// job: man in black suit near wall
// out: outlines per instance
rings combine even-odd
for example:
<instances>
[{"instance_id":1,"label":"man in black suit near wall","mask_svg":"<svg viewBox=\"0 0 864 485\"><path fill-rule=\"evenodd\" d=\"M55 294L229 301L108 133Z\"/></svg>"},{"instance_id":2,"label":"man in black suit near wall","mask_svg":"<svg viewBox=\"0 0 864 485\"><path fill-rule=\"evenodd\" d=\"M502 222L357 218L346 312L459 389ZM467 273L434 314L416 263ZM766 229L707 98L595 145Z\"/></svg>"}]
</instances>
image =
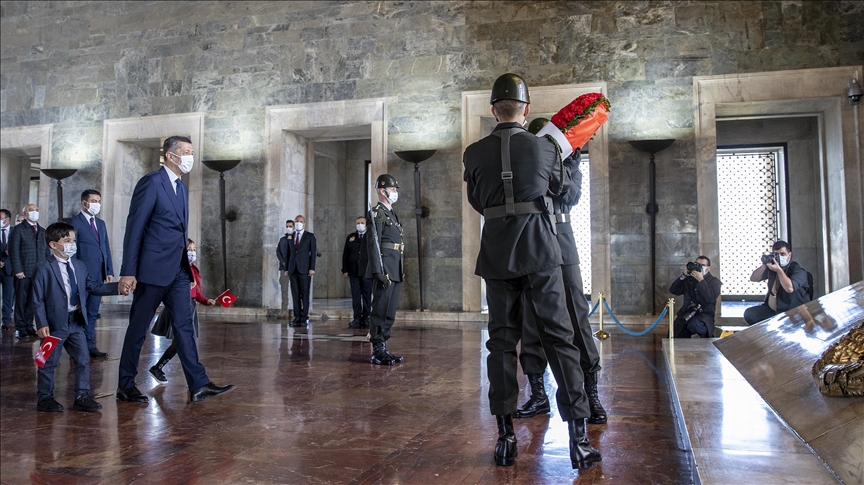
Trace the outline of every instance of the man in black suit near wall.
<instances>
[{"instance_id":1,"label":"man in black suit near wall","mask_svg":"<svg viewBox=\"0 0 864 485\"><path fill-rule=\"evenodd\" d=\"M291 288L294 313L294 317L289 326L294 327L305 327L308 323L308 315L309 311L311 279L315 272L315 264L317 253L317 245L315 235L305 230L305 217L299 214L294 220L295 230L291 255L288 260L287 270L291 279Z\"/></svg>"},{"instance_id":2,"label":"man in black suit near wall","mask_svg":"<svg viewBox=\"0 0 864 485\"><path fill-rule=\"evenodd\" d=\"M353 307L353 320L349 324L349 328L356 329L370 328L368 322L371 305L371 293L372 283L371 279L365 277L368 263L368 253L366 243L366 234L367 226L365 217L359 216L355 222L357 231L347 237L343 252L342 263L342 275L350 281Z\"/></svg>"},{"instance_id":3,"label":"man in black suit near wall","mask_svg":"<svg viewBox=\"0 0 864 485\"><path fill-rule=\"evenodd\" d=\"M39 264L47 260L51 252L46 243L45 234L45 229L37 223L39 216L39 207L34 204L29 204L21 210L25 220L13 229L9 245L9 251L15 283L15 318L16 336L23 337L35 337L37 333L33 325L34 319L34 308L32 303L31 292L32 279Z\"/></svg>"},{"instance_id":4,"label":"man in black suit near wall","mask_svg":"<svg viewBox=\"0 0 864 485\"><path fill-rule=\"evenodd\" d=\"M2 297L2 329L12 328L12 314L14 294L14 278L8 249L13 224L11 212L6 209L0 209L0 294Z\"/></svg>"},{"instance_id":5,"label":"man in black suit near wall","mask_svg":"<svg viewBox=\"0 0 864 485\"><path fill-rule=\"evenodd\" d=\"M277 258L279 262L279 281L281 292L281 310L287 311L290 288L290 276L287 270L288 264L290 259L293 254L293 241L295 229L293 220L286 220L286 230L284 235L279 241L277 247Z\"/></svg>"}]
</instances>

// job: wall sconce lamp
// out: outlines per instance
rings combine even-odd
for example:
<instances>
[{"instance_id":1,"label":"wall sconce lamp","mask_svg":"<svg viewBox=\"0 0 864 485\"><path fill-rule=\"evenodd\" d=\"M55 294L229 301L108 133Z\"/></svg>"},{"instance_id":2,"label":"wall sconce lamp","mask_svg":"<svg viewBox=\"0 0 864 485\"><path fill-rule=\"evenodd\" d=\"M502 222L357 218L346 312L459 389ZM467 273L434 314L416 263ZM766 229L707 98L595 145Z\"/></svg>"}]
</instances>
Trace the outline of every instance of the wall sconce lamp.
<instances>
[{"instance_id":1,"label":"wall sconce lamp","mask_svg":"<svg viewBox=\"0 0 864 485\"><path fill-rule=\"evenodd\" d=\"M71 176L76 173L79 169L41 169L40 171L50 178L57 180L57 204L58 216L57 220L60 221L64 218L62 216L63 206L63 197L62 180Z\"/></svg>"}]
</instances>

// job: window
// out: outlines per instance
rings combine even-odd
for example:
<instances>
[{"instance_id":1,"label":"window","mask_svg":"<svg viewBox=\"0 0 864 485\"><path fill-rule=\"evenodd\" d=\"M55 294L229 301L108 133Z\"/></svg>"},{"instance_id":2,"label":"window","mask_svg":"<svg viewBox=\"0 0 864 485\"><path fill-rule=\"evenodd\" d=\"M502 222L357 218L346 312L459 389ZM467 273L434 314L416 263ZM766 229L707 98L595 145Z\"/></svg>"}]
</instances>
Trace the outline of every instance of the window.
<instances>
[{"instance_id":1,"label":"window","mask_svg":"<svg viewBox=\"0 0 864 485\"><path fill-rule=\"evenodd\" d=\"M721 294L729 299L746 299L761 298L765 293L765 284L750 282L750 275L759 264L761 255L769 252L774 242L779 239L789 240L789 228L787 204L786 163L786 146L768 146L726 147L718 149L717 164L720 257L723 283Z\"/></svg>"},{"instance_id":2,"label":"window","mask_svg":"<svg viewBox=\"0 0 864 485\"><path fill-rule=\"evenodd\" d=\"M592 294L591 263L591 219L590 190L590 166L587 152L582 152L582 160L578 167L583 174L579 203L571 209L570 213L574 236L579 256L580 266L583 282L583 290L586 295Z\"/></svg>"}]
</instances>

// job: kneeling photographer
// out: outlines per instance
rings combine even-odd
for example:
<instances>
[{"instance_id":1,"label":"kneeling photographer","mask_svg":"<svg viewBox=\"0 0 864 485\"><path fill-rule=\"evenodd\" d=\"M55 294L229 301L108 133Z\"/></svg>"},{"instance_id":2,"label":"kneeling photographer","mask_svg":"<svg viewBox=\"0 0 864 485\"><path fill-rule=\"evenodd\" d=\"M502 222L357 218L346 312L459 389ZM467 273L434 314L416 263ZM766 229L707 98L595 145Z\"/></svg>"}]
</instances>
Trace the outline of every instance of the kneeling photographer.
<instances>
[{"instance_id":1,"label":"kneeling photographer","mask_svg":"<svg viewBox=\"0 0 864 485\"><path fill-rule=\"evenodd\" d=\"M684 273L671 284L669 290L674 295L684 295L684 302L674 322L674 338L689 338L693 335L697 335L702 338L710 338L714 336L714 322L717 299L720 295L722 281L710 274L710 259L705 256L699 256L695 262L687 262Z\"/></svg>"},{"instance_id":2,"label":"kneeling photographer","mask_svg":"<svg viewBox=\"0 0 864 485\"><path fill-rule=\"evenodd\" d=\"M753 325L767 319L801 305L811 300L811 278L808 272L796 262L792 260L792 249L790 244L779 239L772 247L772 252L762 256L762 265L751 274L750 281L755 282L767 280L768 292L762 305L749 308L744 312L744 319L748 325Z\"/></svg>"}]
</instances>

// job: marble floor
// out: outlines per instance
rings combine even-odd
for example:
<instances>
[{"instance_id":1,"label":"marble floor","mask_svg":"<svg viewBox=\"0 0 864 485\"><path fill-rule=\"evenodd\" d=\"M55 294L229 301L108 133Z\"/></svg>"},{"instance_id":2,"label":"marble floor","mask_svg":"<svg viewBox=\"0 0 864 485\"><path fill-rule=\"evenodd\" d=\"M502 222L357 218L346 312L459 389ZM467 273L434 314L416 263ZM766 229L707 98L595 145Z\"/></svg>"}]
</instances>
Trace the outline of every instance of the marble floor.
<instances>
[{"instance_id":1,"label":"marble floor","mask_svg":"<svg viewBox=\"0 0 864 485\"><path fill-rule=\"evenodd\" d=\"M139 366L139 389L152 397L149 406L117 402L113 396L127 317L105 314L97 329L97 343L111 357L91 364L92 392L104 406L101 413L90 414L71 411L73 376L65 355L57 372L56 397L68 410L58 414L35 412L35 340L16 340L5 330L0 345L0 483L109 484L121 483L174 484L270 483L275 484L560 484L564 483L685 484L691 480L690 461L677 436L662 358L662 331L638 338L620 334L599 343L602 356L600 395L611 417L606 425L589 425L590 438L603 454L603 462L579 473L570 469L566 428L556 414L516 421L519 455L514 467L495 467L492 456L496 434L495 419L488 414L484 330L396 325L389 348L407 359L404 364L386 368L368 365L370 349L363 332L350 332L344 319L313 323L309 331L297 332L276 320L203 317L199 349L211 379L218 384L236 383L237 391L189 406L181 366L175 358L166 369L170 383L160 386L145 372L169 342L148 336ZM547 391L554 392L554 383L547 372Z\"/></svg>"}]
</instances>

